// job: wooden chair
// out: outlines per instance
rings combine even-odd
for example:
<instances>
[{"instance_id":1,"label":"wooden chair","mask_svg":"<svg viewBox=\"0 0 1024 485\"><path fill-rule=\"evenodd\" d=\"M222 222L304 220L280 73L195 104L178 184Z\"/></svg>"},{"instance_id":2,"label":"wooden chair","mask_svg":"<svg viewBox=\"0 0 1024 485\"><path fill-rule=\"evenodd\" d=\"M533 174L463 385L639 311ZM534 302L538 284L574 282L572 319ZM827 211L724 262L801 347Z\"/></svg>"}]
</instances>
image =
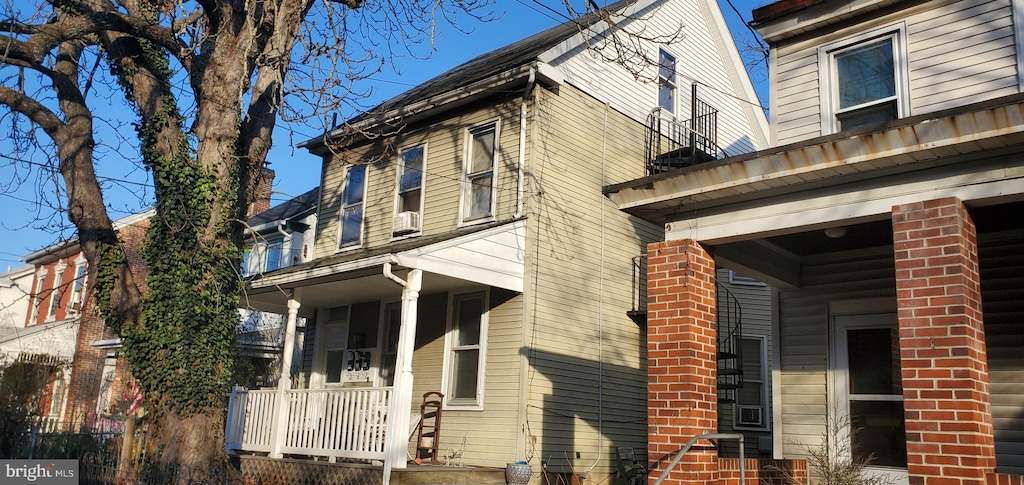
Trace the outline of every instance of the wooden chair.
<instances>
[{"instance_id":1,"label":"wooden chair","mask_svg":"<svg viewBox=\"0 0 1024 485\"><path fill-rule=\"evenodd\" d=\"M620 447L615 449L616 455L616 463L618 470L618 478L617 483L621 485L646 485L649 471L645 463L639 462L632 447Z\"/></svg>"}]
</instances>

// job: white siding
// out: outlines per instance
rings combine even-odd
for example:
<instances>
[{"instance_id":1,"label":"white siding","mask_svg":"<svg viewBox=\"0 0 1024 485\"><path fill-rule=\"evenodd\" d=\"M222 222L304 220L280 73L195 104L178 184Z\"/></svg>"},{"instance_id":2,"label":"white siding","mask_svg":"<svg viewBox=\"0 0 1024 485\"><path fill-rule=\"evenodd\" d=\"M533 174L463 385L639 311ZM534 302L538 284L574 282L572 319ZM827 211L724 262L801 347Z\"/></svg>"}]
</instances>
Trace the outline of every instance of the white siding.
<instances>
[{"instance_id":1,"label":"white siding","mask_svg":"<svg viewBox=\"0 0 1024 485\"><path fill-rule=\"evenodd\" d=\"M803 284L800 288L779 290L780 334L779 362L782 394L776 400L776 404L781 401L781 422L772 423L775 431L782 433L783 456L789 458L806 456L807 447L817 446L824 435L827 409L828 330L829 326L828 306L829 302L895 297L895 275L892 246L836 255L828 259L820 258L806 262L803 269Z\"/></svg>"},{"instance_id":2,"label":"white siding","mask_svg":"<svg viewBox=\"0 0 1024 485\"><path fill-rule=\"evenodd\" d=\"M644 41L645 54L656 63L659 47L666 50L677 59L677 79L680 119L689 119L690 84L695 81L704 85L698 86L698 97L718 109L718 143L730 156L767 148L767 134L757 119L765 120L755 97L748 103L735 98L747 98L743 83L750 83L745 72L738 72L726 49L736 49L729 33L720 31L712 10L718 8L716 2L671 0L635 14L632 18L637 20L623 22L624 30L651 38L673 34L681 25L685 36L679 41L667 46ZM656 66L647 67L638 81L625 68L600 60L580 47L558 57L550 62L563 72L567 82L642 123L658 102L657 73Z\"/></svg>"},{"instance_id":3,"label":"white siding","mask_svg":"<svg viewBox=\"0 0 1024 485\"><path fill-rule=\"evenodd\" d=\"M897 12L855 23L851 26L815 37L776 46L776 74L771 87L776 105L771 108L776 136L773 145L783 145L808 139L822 134L817 53L819 47L874 29L905 24L910 96L910 115L918 115L994 98L1018 92L1017 61L1010 0L995 0L983 2L941 0L907 8Z\"/></svg>"}]
</instances>

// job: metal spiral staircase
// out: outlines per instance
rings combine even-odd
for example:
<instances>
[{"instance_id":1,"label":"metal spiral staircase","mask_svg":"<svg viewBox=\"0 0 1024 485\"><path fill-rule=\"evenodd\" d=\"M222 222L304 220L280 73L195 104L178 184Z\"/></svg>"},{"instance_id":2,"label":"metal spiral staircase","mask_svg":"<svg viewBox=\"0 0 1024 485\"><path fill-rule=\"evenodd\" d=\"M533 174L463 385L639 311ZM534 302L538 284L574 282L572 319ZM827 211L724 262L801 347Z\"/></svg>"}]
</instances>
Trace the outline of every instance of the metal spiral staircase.
<instances>
[{"instance_id":1,"label":"metal spiral staircase","mask_svg":"<svg viewBox=\"0 0 1024 485\"><path fill-rule=\"evenodd\" d=\"M741 341L742 333L742 309L739 301L729 289L716 281L717 358L717 383L719 403L736 403L736 391L743 386L743 361ZM647 268L645 255L632 257L633 273L632 309L626 313L635 323L643 328L647 326L646 291L647 287L646 274Z\"/></svg>"}]
</instances>

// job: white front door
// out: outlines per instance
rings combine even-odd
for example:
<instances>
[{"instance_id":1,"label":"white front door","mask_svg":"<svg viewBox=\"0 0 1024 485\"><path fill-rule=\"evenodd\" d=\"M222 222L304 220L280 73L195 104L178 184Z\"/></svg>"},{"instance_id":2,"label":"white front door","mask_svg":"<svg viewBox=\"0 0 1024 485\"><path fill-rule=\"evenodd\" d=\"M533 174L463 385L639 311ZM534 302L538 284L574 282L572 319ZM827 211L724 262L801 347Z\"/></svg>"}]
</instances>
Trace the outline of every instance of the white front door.
<instances>
[{"instance_id":1,"label":"white front door","mask_svg":"<svg viewBox=\"0 0 1024 485\"><path fill-rule=\"evenodd\" d=\"M895 484L908 484L906 442L898 328L896 313L833 316L833 336L832 368L835 388L833 408L841 425L836 427L836 450L855 459L871 458L871 464L864 473L875 475L885 475Z\"/></svg>"}]
</instances>

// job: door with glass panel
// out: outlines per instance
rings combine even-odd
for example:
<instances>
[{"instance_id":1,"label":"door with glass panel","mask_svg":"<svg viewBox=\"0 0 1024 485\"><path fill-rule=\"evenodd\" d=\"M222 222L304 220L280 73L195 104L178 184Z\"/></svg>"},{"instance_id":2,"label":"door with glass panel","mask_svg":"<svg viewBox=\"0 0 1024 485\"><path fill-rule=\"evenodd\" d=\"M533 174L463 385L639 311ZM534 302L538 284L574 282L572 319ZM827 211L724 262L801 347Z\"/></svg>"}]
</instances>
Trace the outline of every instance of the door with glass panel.
<instances>
[{"instance_id":1,"label":"door with glass panel","mask_svg":"<svg viewBox=\"0 0 1024 485\"><path fill-rule=\"evenodd\" d=\"M893 313L834 316L833 321L833 339L832 366L835 389L833 406L840 424L832 438L838 440L837 449L856 459L871 458L871 463L865 473L886 475L897 484L908 484L905 427L897 316Z\"/></svg>"}]
</instances>

